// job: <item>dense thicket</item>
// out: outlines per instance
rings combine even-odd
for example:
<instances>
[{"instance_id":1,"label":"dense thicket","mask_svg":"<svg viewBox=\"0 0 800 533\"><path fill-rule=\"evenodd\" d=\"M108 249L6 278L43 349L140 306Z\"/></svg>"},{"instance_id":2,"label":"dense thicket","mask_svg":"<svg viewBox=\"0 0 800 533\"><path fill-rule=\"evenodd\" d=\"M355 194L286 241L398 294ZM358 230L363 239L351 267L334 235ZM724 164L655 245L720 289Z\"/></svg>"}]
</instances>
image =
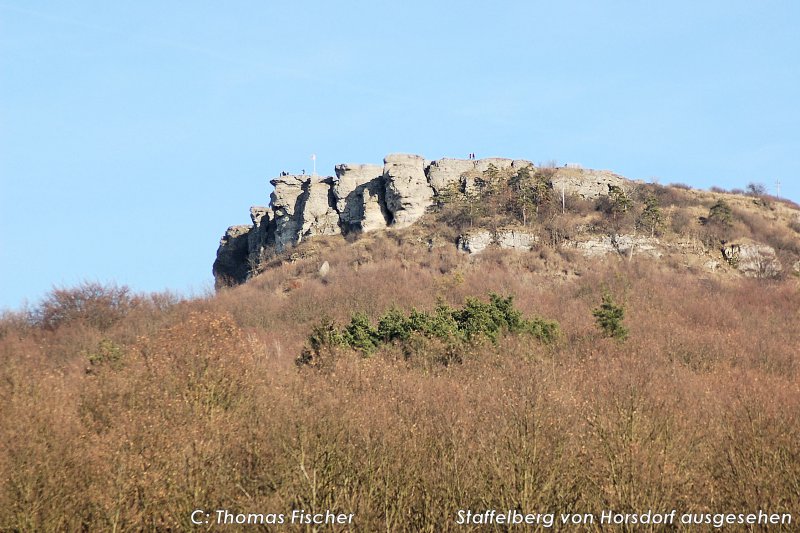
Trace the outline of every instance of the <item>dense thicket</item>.
<instances>
[{"instance_id":1,"label":"dense thicket","mask_svg":"<svg viewBox=\"0 0 800 533\"><path fill-rule=\"evenodd\" d=\"M184 302L169 296L134 297L116 288L54 295L31 314L8 314L0 322L0 531L115 531L189 529L192 509L268 512L332 509L355 513L356 531L454 531L457 509L519 509L529 512L680 510L706 512L790 511L800 506L800 385L797 281L716 280L652 262L569 263L580 275L553 277L564 267L558 254L511 254L493 250L470 260L449 249L413 246L387 235L328 250L329 275L317 277L318 259L311 258L278 265L242 288ZM404 336L440 327L407 324L437 319L437 305L449 307L444 324L467 308L506 307L506 317L540 315L558 322L561 334L547 344L525 334L476 335L472 341L449 345L434 335L422 335L408 358ZM321 371L294 362L323 313L359 342L361 329L380 341L368 358L359 350L343 350ZM603 336L592 313L607 289L624 309L628 337L624 344ZM515 294L513 314L503 299L486 300L488 293ZM113 321L94 320L96 306L106 306ZM56 322L42 320L44 307L53 311Z\"/></svg>"},{"instance_id":2,"label":"dense thicket","mask_svg":"<svg viewBox=\"0 0 800 533\"><path fill-rule=\"evenodd\" d=\"M335 352L342 348L356 350L367 356L384 345L400 346L407 359L412 357L431 341L436 342L442 353L441 362L445 364L462 360L458 352L463 350L465 344L487 339L495 344L502 333L525 335L546 343L555 342L559 329L556 322L538 318L527 319L514 305L512 296L505 297L492 293L487 303L475 298L467 298L463 306L454 308L441 301L431 313L413 309L407 315L394 307L379 318L377 325L373 326L365 313L356 313L344 328L339 329L328 319L314 327L302 352L297 360L297 364L318 366L324 362L329 363Z\"/></svg>"}]
</instances>

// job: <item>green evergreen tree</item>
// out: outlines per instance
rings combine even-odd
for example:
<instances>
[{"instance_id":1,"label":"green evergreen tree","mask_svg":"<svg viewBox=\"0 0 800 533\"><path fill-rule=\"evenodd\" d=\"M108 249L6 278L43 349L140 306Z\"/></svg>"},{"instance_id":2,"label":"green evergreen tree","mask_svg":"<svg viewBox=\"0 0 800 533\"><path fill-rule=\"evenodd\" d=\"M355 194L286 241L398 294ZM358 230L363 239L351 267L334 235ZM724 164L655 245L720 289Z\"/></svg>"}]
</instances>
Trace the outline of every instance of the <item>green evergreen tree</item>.
<instances>
[{"instance_id":1,"label":"green evergreen tree","mask_svg":"<svg viewBox=\"0 0 800 533\"><path fill-rule=\"evenodd\" d=\"M609 208L612 215L616 218L617 215L626 213L632 207L632 202L630 198L621 187L614 185L609 185L609 202L610 200Z\"/></svg>"},{"instance_id":2,"label":"green evergreen tree","mask_svg":"<svg viewBox=\"0 0 800 533\"><path fill-rule=\"evenodd\" d=\"M603 296L601 305L592 312L598 326L606 337L614 338L621 341L625 340L628 335L628 330L622 323L624 316L624 307L616 304L613 299L610 293L606 291Z\"/></svg>"},{"instance_id":3,"label":"green evergreen tree","mask_svg":"<svg viewBox=\"0 0 800 533\"><path fill-rule=\"evenodd\" d=\"M733 215L731 207L723 199L720 199L710 208L709 212L708 221L716 223L725 226L730 226L733 219Z\"/></svg>"},{"instance_id":4,"label":"green evergreen tree","mask_svg":"<svg viewBox=\"0 0 800 533\"><path fill-rule=\"evenodd\" d=\"M509 185L513 194L512 208L517 214L521 215L522 219L523 225L527 225L529 212L533 210L538 215L540 206L552 200L553 185L546 175L539 172L532 173L530 167L523 167L510 179Z\"/></svg>"},{"instance_id":5,"label":"green evergreen tree","mask_svg":"<svg viewBox=\"0 0 800 533\"><path fill-rule=\"evenodd\" d=\"M651 237L655 236L663 225L664 219L658 200L655 196L649 195L645 200L645 206L639 218L639 223L650 230Z\"/></svg>"}]
</instances>

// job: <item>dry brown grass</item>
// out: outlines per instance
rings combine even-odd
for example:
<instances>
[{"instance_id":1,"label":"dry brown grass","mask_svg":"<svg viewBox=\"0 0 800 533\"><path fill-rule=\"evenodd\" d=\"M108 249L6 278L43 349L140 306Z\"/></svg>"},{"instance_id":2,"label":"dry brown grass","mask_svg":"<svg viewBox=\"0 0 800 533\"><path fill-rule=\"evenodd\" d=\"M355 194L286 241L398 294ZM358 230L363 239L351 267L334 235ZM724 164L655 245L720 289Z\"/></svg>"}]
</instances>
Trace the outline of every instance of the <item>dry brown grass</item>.
<instances>
[{"instance_id":1,"label":"dry brown grass","mask_svg":"<svg viewBox=\"0 0 800 533\"><path fill-rule=\"evenodd\" d=\"M797 282L710 281L647 262L585 263L580 278L554 278L564 259L556 252L521 254L490 252L471 260L447 247L422 247L386 233L345 246L331 246L294 263L279 264L248 284L207 299L139 304L102 329L76 316L51 329L34 325L20 316L4 316L0 330L0 531L105 531L189 529L192 509L227 509L237 512L290 512L292 508L333 509L356 513L354 531L454 531L457 509L521 509L528 512L681 510L702 512L797 511L800 501L800 377L798 363L800 300ZM312 326L324 314L342 323L355 310L374 318L392 305L431 309L439 296L454 305L491 291L515 295L520 310L558 320L564 335L554 347L512 337L465 348L464 364L445 366L399 357L389 348L367 359L346 353L324 372L292 364ZM625 304L630 337L626 344L600 338L590 314L606 288ZM324 279L315 273L322 258L332 265Z\"/></svg>"}]
</instances>

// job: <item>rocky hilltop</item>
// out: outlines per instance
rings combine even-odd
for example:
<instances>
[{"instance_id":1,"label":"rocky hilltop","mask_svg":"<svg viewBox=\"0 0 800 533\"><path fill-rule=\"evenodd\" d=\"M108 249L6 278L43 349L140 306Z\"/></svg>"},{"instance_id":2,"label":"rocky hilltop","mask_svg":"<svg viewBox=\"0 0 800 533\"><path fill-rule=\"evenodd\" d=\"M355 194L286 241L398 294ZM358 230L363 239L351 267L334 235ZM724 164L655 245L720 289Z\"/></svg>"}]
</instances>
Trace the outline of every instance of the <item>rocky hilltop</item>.
<instances>
[{"instance_id":1,"label":"rocky hilltop","mask_svg":"<svg viewBox=\"0 0 800 533\"><path fill-rule=\"evenodd\" d=\"M268 207L250 207L251 225L230 226L221 239L213 269L217 287L241 284L261 269L267 258L279 255L311 237L362 234L381 230L407 228L457 197L464 201L490 201L491 181L510 183L518 176L537 176L534 186L546 188L534 193L549 200L549 214L543 217L536 203L537 220L489 219L460 226L450 244L466 254L478 254L489 248L529 251L546 244L560 250L571 249L590 260L610 254L630 259L635 255L652 258L677 257L686 265L710 271L733 271L751 277L768 277L785 274L784 264L788 259L794 271L800 270L800 244L797 237L800 226L800 213L791 202L773 202L762 196L688 190L684 187L666 187L630 180L609 171L585 169L575 166L538 168L532 161L501 158L427 160L420 155L392 154L385 157L384 164L336 164L334 176L284 174L269 181L274 187ZM738 216L706 228L708 210L721 197L728 198ZM647 214L645 204L656 205L659 197L663 199L663 208ZM520 194L506 186L508 195Z\"/></svg>"},{"instance_id":2,"label":"rocky hilltop","mask_svg":"<svg viewBox=\"0 0 800 533\"><path fill-rule=\"evenodd\" d=\"M423 156L407 154L391 154L385 157L383 166L370 164L340 164L335 166L335 176L282 175L269 181L274 187L268 207L251 206L250 213L252 224L231 226L222 237L213 270L217 285L229 285L244 282L262 259L266 251L281 252L309 237L375 231L390 227L401 228L412 225L449 190L469 191L486 172L537 167L530 161L495 158L471 160L452 159L426 160ZM628 181L612 172L566 167L556 170L552 178L552 187L586 199L594 199L609 192L609 186L622 186ZM478 251L494 241L527 244L531 237L512 233L496 236L465 236L458 245L465 251Z\"/></svg>"}]
</instances>

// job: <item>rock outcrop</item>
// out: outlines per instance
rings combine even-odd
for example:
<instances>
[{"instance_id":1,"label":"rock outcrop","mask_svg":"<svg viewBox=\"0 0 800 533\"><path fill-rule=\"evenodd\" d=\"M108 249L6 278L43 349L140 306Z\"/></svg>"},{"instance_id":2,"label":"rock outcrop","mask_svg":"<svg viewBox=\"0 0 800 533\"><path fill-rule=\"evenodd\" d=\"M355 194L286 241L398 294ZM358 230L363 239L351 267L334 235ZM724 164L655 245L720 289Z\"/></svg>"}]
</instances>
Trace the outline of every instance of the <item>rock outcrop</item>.
<instances>
[{"instance_id":1,"label":"rock outcrop","mask_svg":"<svg viewBox=\"0 0 800 533\"><path fill-rule=\"evenodd\" d=\"M504 170L512 167L513 161L512 159L491 157L475 161L475 169L479 172L487 172L492 167L497 170Z\"/></svg>"},{"instance_id":2,"label":"rock outcrop","mask_svg":"<svg viewBox=\"0 0 800 533\"><path fill-rule=\"evenodd\" d=\"M659 240L655 238L623 234L616 235L608 235L575 243L575 247L582 252L585 257L600 257L612 253L628 257L635 255L641 255L658 258L663 255Z\"/></svg>"},{"instance_id":3,"label":"rock outcrop","mask_svg":"<svg viewBox=\"0 0 800 533\"><path fill-rule=\"evenodd\" d=\"M352 231L373 231L387 227L389 215L385 205L383 175L383 167L378 165L362 164L339 164L335 168L337 179L333 186L333 191L340 220L340 226L345 233Z\"/></svg>"},{"instance_id":4,"label":"rock outcrop","mask_svg":"<svg viewBox=\"0 0 800 533\"><path fill-rule=\"evenodd\" d=\"M494 242L494 236L489 230L475 230L459 236L457 242L457 248L461 251L472 254L479 253L483 251Z\"/></svg>"},{"instance_id":5,"label":"rock outcrop","mask_svg":"<svg viewBox=\"0 0 800 533\"><path fill-rule=\"evenodd\" d=\"M570 167L562 167L557 169L551 179L554 189L559 192L563 189L566 195L575 195L587 199L594 199L608 194L610 186L617 186L624 189L628 182L625 178L608 171L601 171Z\"/></svg>"},{"instance_id":6,"label":"rock outcrop","mask_svg":"<svg viewBox=\"0 0 800 533\"><path fill-rule=\"evenodd\" d=\"M509 174L525 167L535 168L531 161L494 158L475 160L444 159L429 161L418 155L393 154L386 156L383 166L367 164L340 164L335 167L335 176L282 175L270 181L274 188L271 194L269 207L252 207L250 226L231 226L221 240L213 270L218 286L242 283L269 254L281 252L312 236L344 234L407 227L421 218L441 194L454 185L463 192L473 190L476 180L495 170ZM614 173L562 167L556 171L552 181L555 189L565 188L565 192L591 198L608 193L609 185L623 186L625 180ZM460 236L458 248L476 254L491 245L509 249L530 250L537 241L537 236L518 230L505 230L496 232L478 231Z\"/></svg>"},{"instance_id":7,"label":"rock outcrop","mask_svg":"<svg viewBox=\"0 0 800 533\"><path fill-rule=\"evenodd\" d=\"M339 215L336 207L334 194L332 188L333 178L328 177L320 179L313 178L304 184L304 190L301 200L301 209L299 215L301 224L298 242L304 238L319 235L334 235L340 233L339 220Z\"/></svg>"},{"instance_id":8,"label":"rock outcrop","mask_svg":"<svg viewBox=\"0 0 800 533\"><path fill-rule=\"evenodd\" d=\"M535 247L539 240L538 235L517 229L506 229L493 232L486 230L476 230L465 233L458 237L456 245L459 250L467 253L474 254L480 253L490 246L495 245L502 249L509 249L519 251L530 251Z\"/></svg>"},{"instance_id":9,"label":"rock outcrop","mask_svg":"<svg viewBox=\"0 0 800 533\"><path fill-rule=\"evenodd\" d=\"M533 249L539 241L538 235L524 231L513 229L515 230L506 230L498 231L495 235L495 241L501 249L509 249L521 251L529 251Z\"/></svg>"},{"instance_id":10,"label":"rock outcrop","mask_svg":"<svg viewBox=\"0 0 800 533\"><path fill-rule=\"evenodd\" d=\"M275 236L274 241L276 250L280 252L288 246L298 242L302 225L302 208L301 197L303 193L303 187L306 182L303 176L285 175L270 181L274 188L271 194L271 206L274 214L275 230Z\"/></svg>"},{"instance_id":11,"label":"rock outcrop","mask_svg":"<svg viewBox=\"0 0 800 533\"><path fill-rule=\"evenodd\" d=\"M721 250L724 259L746 277L769 278L779 275L782 271L782 266L777 257L775 249L767 245L747 240L743 240L738 242L728 243Z\"/></svg>"},{"instance_id":12,"label":"rock outcrop","mask_svg":"<svg viewBox=\"0 0 800 533\"><path fill-rule=\"evenodd\" d=\"M460 184L462 176L466 173L475 171L475 161L444 158L431 163L427 170L430 184L433 189L435 194L440 194L450 187Z\"/></svg>"},{"instance_id":13,"label":"rock outcrop","mask_svg":"<svg viewBox=\"0 0 800 533\"><path fill-rule=\"evenodd\" d=\"M248 257L255 261L262 259L266 250L274 246L274 213L270 208L266 207L255 206L250 208L250 216L253 224L248 231Z\"/></svg>"},{"instance_id":14,"label":"rock outcrop","mask_svg":"<svg viewBox=\"0 0 800 533\"><path fill-rule=\"evenodd\" d=\"M216 258L212 270L215 277L217 287L242 283L246 280L250 272L249 255L249 234L252 226L238 225L229 227L221 239Z\"/></svg>"},{"instance_id":15,"label":"rock outcrop","mask_svg":"<svg viewBox=\"0 0 800 533\"><path fill-rule=\"evenodd\" d=\"M433 203L434 191L425 174L425 161L423 157L417 155L399 154L391 154L384 159L384 166L385 196L387 209L391 212L392 218L391 225L400 228L406 227L417 221Z\"/></svg>"}]
</instances>

